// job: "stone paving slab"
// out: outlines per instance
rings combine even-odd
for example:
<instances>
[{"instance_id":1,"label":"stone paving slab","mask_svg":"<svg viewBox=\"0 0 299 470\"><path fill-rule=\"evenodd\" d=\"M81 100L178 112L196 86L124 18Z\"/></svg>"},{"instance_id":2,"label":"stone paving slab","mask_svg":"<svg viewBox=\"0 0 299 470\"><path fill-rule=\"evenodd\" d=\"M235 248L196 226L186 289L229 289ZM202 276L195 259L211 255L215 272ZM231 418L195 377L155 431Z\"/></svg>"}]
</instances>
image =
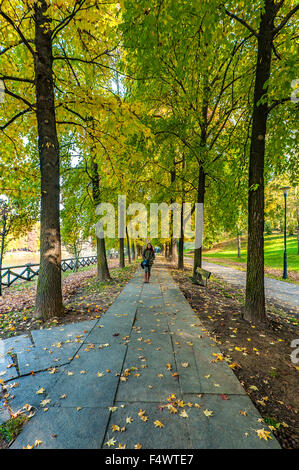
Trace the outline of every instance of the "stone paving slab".
<instances>
[{"instance_id":1,"label":"stone paving slab","mask_svg":"<svg viewBox=\"0 0 299 470\"><path fill-rule=\"evenodd\" d=\"M41 449L100 449L101 447L110 413L107 407L102 407L89 407L83 408L79 411L75 408L62 408L52 407L46 412L39 410L36 414L25 427L22 432L10 447L12 449L21 449L29 444L33 445L36 439L41 440L42 444L38 447Z\"/></svg>"},{"instance_id":2,"label":"stone paving slab","mask_svg":"<svg viewBox=\"0 0 299 470\"><path fill-rule=\"evenodd\" d=\"M75 341L80 335L80 339L84 339L90 332L91 330L96 324L99 320L89 320L84 322L73 323L62 326L53 327L48 329L44 329L36 330L32 331L32 335L35 346L40 347L47 347L58 342Z\"/></svg>"},{"instance_id":3,"label":"stone paving slab","mask_svg":"<svg viewBox=\"0 0 299 470\"><path fill-rule=\"evenodd\" d=\"M37 347L33 348L28 351L24 351L17 354L20 375L24 375L29 374L33 371L34 372L42 371L52 367L57 367L63 364L70 362L80 347L82 343L73 342L63 344L61 342L61 347L51 346L47 347ZM60 342L55 344L60 344Z\"/></svg>"},{"instance_id":4,"label":"stone paving slab","mask_svg":"<svg viewBox=\"0 0 299 470\"><path fill-rule=\"evenodd\" d=\"M124 313L128 314L132 313L133 315L136 310L137 306L137 300L132 301L124 300L117 299L109 308L106 312L103 318L104 318L107 313L110 314L111 312L114 313L120 313L120 314Z\"/></svg>"},{"instance_id":5,"label":"stone paving slab","mask_svg":"<svg viewBox=\"0 0 299 470\"><path fill-rule=\"evenodd\" d=\"M87 338L85 339L84 344L88 344L90 343L99 345L109 343L110 345L119 344L123 344L124 338L130 334L132 322L132 320L129 325L127 319L125 320L123 325L119 318L114 317L111 322L111 324L100 324L95 327Z\"/></svg>"},{"instance_id":6,"label":"stone paving slab","mask_svg":"<svg viewBox=\"0 0 299 470\"><path fill-rule=\"evenodd\" d=\"M266 441L258 439L256 430L263 426L257 421L259 414L227 363L216 358L220 352L214 341L208 336L188 303L173 281L166 269L155 269L149 285L141 283L143 272L139 271L116 300L99 320L90 325L76 324L60 334L55 327L54 333L46 331L44 340L40 331L35 336L41 345L55 349L54 359L58 351L71 351L72 345L78 349L54 377L45 372L21 378L20 390L24 392L14 398L16 404L26 398L36 404L37 412L11 447L18 448L34 443L37 438L43 441L41 448L107 448L106 442L112 438L116 440L115 448L119 444L125 444L127 449L134 449L139 442L143 448L155 449L222 448L280 448L276 440ZM171 394L187 403L198 403L197 407L186 406L173 415L164 405ZM38 365L45 364L50 352L39 346L32 349L40 352ZM45 386L45 394L33 397L30 388L36 393L35 385ZM44 397L51 400L47 412L40 409L40 401ZM149 419L144 423L137 414L140 410L144 410ZM112 432L112 424L127 428L124 432ZM50 345L62 340L71 342L61 344L61 349ZM162 421L164 428L155 427L154 420ZM213 416L208 417L203 413L204 409L213 411ZM76 335L81 329L80 343L76 343ZM126 423L126 417L132 417L133 423ZM109 409L113 404L117 410L110 413ZM186 411L188 418L180 415L182 410ZM228 395L229 400L223 400L222 394ZM239 413L246 410L246 417ZM29 382L34 376L36 382ZM25 357L33 353L27 351Z\"/></svg>"},{"instance_id":7,"label":"stone paving slab","mask_svg":"<svg viewBox=\"0 0 299 470\"><path fill-rule=\"evenodd\" d=\"M126 352L126 347L122 345L114 345L113 347L100 349L96 348L87 351L82 348L78 353L78 358L75 358L64 370L54 388L49 394L52 404L62 407L96 407L113 402L119 380L119 375L122 369L124 357ZM66 395L66 398L61 399L61 395ZM99 378L98 373L103 374Z\"/></svg>"},{"instance_id":8,"label":"stone paving slab","mask_svg":"<svg viewBox=\"0 0 299 470\"><path fill-rule=\"evenodd\" d=\"M119 407L115 412L111 414L104 441L103 448L108 448L105 442L112 438L116 439L116 447L119 444L126 444L126 449L134 449L136 444L141 444L143 449L191 449L191 444L188 425L185 419L176 416L163 409L159 408L161 402L151 403L141 401L136 403L118 402L114 405ZM112 432L111 426L114 424L126 427L126 431L122 433L118 432ZM147 422L142 421L137 414L141 410L145 410L145 415L149 417ZM154 423L157 419L164 424L164 428L157 428ZM126 425L126 417L132 417L133 422ZM122 403L125 407L121 408Z\"/></svg>"},{"instance_id":9,"label":"stone paving slab","mask_svg":"<svg viewBox=\"0 0 299 470\"><path fill-rule=\"evenodd\" d=\"M184 397L184 402L198 403L201 407L200 409L193 407L187 410L189 417L188 421L193 448L202 449L277 449L281 448L275 438L267 441L258 437L256 431L266 426L258 422L260 415L248 397L249 396L227 396L228 400L221 399L221 395L206 394L199 398L193 395L186 394ZM213 415L209 418L202 412L206 410L213 411ZM240 411L246 412L246 416L240 414Z\"/></svg>"},{"instance_id":10,"label":"stone paving slab","mask_svg":"<svg viewBox=\"0 0 299 470\"><path fill-rule=\"evenodd\" d=\"M10 395L15 397L9 399L10 405L13 411L16 411L22 408L26 403L36 408L41 408L41 401L45 399L62 374L63 368L58 368L58 371L54 374L50 374L49 371L37 373L37 374L17 378L15 382L6 384L7 390ZM35 393L41 389L44 388L45 392L41 394ZM9 388L9 386L15 383L19 385L17 387Z\"/></svg>"},{"instance_id":11,"label":"stone paving slab","mask_svg":"<svg viewBox=\"0 0 299 470\"><path fill-rule=\"evenodd\" d=\"M134 332L131 336L131 340L128 346L128 350L124 366L124 370L129 369L133 367L138 369L132 371L126 382L121 382L118 389L117 396L118 401L126 400L129 395L131 401L142 401L146 402L162 400L166 394L175 393L180 395L180 389L177 377L173 377L172 373L176 372L176 368L171 339L168 334L152 333L149 338L147 335L141 337L139 333ZM168 371L168 363L172 368ZM137 372L138 376L134 376Z\"/></svg>"},{"instance_id":12,"label":"stone paving slab","mask_svg":"<svg viewBox=\"0 0 299 470\"><path fill-rule=\"evenodd\" d=\"M12 357L8 354L3 352L4 353L0 353L0 379L4 380L5 381L13 379L17 377L18 373L16 367L14 367L14 362Z\"/></svg>"},{"instance_id":13,"label":"stone paving slab","mask_svg":"<svg viewBox=\"0 0 299 470\"><path fill-rule=\"evenodd\" d=\"M134 327L141 328L142 331L155 329L157 330L166 329L168 332L168 319L166 313L162 311L155 312L154 308L139 307L137 310Z\"/></svg>"},{"instance_id":14,"label":"stone paving slab","mask_svg":"<svg viewBox=\"0 0 299 470\"><path fill-rule=\"evenodd\" d=\"M4 339L5 340L0 340L0 356L9 352L14 353L16 353L22 351L27 348L28 349L32 347L33 347L33 345L28 335L20 335L15 337Z\"/></svg>"},{"instance_id":15,"label":"stone paving slab","mask_svg":"<svg viewBox=\"0 0 299 470\"><path fill-rule=\"evenodd\" d=\"M0 425L1 425L6 422L10 419L10 415L6 407L3 408L3 405L1 401L0 402Z\"/></svg>"}]
</instances>

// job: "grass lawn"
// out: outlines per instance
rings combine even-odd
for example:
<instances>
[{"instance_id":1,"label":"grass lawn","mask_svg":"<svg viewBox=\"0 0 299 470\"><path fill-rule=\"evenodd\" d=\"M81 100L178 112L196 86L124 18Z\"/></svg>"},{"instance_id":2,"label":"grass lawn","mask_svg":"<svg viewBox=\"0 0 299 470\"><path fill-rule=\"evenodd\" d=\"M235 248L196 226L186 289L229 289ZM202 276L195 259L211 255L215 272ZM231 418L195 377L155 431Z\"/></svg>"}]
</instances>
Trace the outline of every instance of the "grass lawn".
<instances>
[{"instance_id":1,"label":"grass lawn","mask_svg":"<svg viewBox=\"0 0 299 470\"><path fill-rule=\"evenodd\" d=\"M242 240L241 251L241 258L237 257L237 240L231 240L215 245L211 250L205 251L203 254L204 258L215 258L237 262L246 263L247 259L247 242L245 236ZM271 268L283 269L284 239L283 234L265 235L265 266ZM287 258L288 270L293 271L299 271L299 258L297 252L297 240L296 236L287 236Z\"/></svg>"}]
</instances>

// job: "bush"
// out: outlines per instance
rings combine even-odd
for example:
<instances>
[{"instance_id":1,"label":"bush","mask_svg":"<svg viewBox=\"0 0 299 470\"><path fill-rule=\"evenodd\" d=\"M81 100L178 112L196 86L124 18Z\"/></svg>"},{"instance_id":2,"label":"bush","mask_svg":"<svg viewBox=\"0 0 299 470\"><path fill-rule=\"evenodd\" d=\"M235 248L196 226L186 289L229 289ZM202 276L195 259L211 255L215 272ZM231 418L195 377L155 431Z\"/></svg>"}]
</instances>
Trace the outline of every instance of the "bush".
<instances>
[{"instance_id":1,"label":"bush","mask_svg":"<svg viewBox=\"0 0 299 470\"><path fill-rule=\"evenodd\" d=\"M272 234L273 226L272 222L268 221L265 221L265 231L267 235L271 235Z\"/></svg>"}]
</instances>

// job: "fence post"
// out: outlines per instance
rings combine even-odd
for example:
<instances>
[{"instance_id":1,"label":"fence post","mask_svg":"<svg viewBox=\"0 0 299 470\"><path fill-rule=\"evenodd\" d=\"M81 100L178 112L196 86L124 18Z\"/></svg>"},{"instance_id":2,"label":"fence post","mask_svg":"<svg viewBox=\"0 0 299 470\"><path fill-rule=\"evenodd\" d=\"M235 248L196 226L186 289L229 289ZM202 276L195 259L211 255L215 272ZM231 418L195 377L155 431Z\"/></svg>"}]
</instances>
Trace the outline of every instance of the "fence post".
<instances>
[{"instance_id":1,"label":"fence post","mask_svg":"<svg viewBox=\"0 0 299 470\"><path fill-rule=\"evenodd\" d=\"M31 263L28 263L27 266L27 280L30 281L30 267Z\"/></svg>"}]
</instances>

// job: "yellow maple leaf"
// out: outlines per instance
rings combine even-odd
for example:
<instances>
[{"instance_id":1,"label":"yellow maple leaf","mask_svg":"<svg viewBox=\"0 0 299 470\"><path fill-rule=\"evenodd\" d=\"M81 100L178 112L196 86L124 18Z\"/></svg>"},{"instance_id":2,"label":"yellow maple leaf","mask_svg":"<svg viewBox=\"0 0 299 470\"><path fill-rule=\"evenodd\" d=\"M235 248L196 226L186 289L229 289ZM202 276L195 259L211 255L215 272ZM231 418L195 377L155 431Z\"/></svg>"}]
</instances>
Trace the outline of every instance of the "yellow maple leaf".
<instances>
[{"instance_id":1,"label":"yellow maple leaf","mask_svg":"<svg viewBox=\"0 0 299 470\"><path fill-rule=\"evenodd\" d=\"M176 395L174 394L170 394L167 399L170 403L171 402L175 400L176 399Z\"/></svg>"},{"instance_id":2,"label":"yellow maple leaf","mask_svg":"<svg viewBox=\"0 0 299 470\"><path fill-rule=\"evenodd\" d=\"M269 431L267 431L264 429L263 429L256 430L257 433L260 439L265 439L267 441L268 439L272 439L272 438Z\"/></svg>"},{"instance_id":3,"label":"yellow maple leaf","mask_svg":"<svg viewBox=\"0 0 299 470\"><path fill-rule=\"evenodd\" d=\"M113 432L118 431L120 431L120 427L118 425L114 425L114 423L111 427Z\"/></svg>"},{"instance_id":4,"label":"yellow maple leaf","mask_svg":"<svg viewBox=\"0 0 299 470\"><path fill-rule=\"evenodd\" d=\"M161 421L157 420L155 422L154 420L155 427L163 428L164 426L164 425Z\"/></svg>"},{"instance_id":5,"label":"yellow maple leaf","mask_svg":"<svg viewBox=\"0 0 299 470\"><path fill-rule=\"evenodd\" d=\"M109 447L114 446L116 442L117 441L113 438L112 438L106 442L105 445L107 445Z\"/></svg>"}]
</instances>

